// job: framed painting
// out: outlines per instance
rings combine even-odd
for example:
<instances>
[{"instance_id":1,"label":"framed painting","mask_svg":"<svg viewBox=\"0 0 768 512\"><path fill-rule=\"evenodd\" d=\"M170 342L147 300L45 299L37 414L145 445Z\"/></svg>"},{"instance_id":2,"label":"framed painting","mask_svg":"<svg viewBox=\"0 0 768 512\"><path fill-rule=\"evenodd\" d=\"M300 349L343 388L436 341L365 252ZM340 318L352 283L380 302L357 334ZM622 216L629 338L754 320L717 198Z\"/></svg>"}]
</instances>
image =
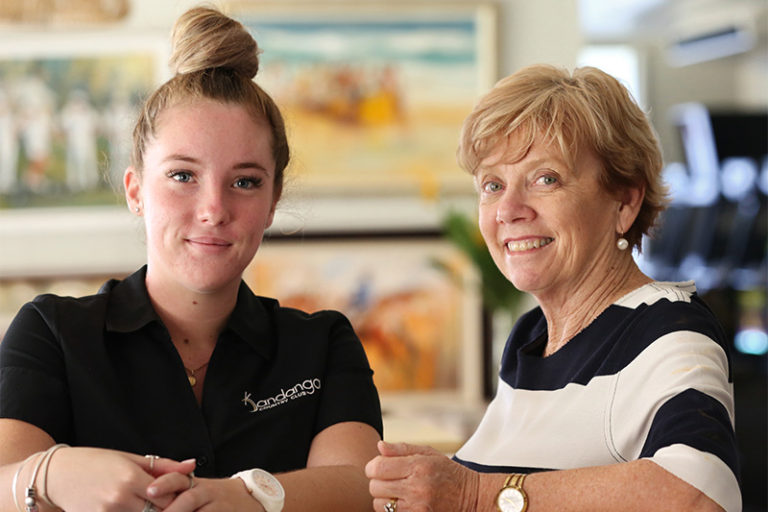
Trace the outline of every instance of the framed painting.
<instances>
[{"instance_id":1,"label":"framed painting","mask_svg":"<svg viewBox=\"0 0 768 512\"><path fill-rule=\"evenodd\" d=\"M167 50L163 37L115 31L50 31L40 32L22 31L3 33L0 37L0 208L115 204L114 186L119 186L130 152L132 130L140 100L160 80ZM9 37L13 42L2 44Z\"/></svg>"},{"instance_id":2,"label":"framed painting","mask_svg":"<svg viewBox=\"0 0 768 512\"><path fill-rule=\"evenodd\" d=\"M327 237L289 237L266 240L243 277L255 293L276 298L284 305L311 312L323 309L334 309L342 312L349 318L365 349L374 373L374 380L385 404L429 397L431 402L475 403L482 399L482 338L481 303L475 269L451 243L436 234L432 236L415 235L367 237L349 236Z\"/></svg>"},{"instance_id":3,"label":"framed painting","mask_svg":"<svg viewBox=\"0 0 768 512\"><path fill-rule=\"evenodd\" d=\"M294 173L300 186L319 194L354 193L412 195L430 198L440 195L471 192L471 182L456 164L455 154L461 123L471 110L476 98L496 80L496 12L492 4L393 2L358 3L232 2L230 12L250 29L263 51L256 81L273 96L284 112L294 155Z\"/></svg>"}]
</instances>

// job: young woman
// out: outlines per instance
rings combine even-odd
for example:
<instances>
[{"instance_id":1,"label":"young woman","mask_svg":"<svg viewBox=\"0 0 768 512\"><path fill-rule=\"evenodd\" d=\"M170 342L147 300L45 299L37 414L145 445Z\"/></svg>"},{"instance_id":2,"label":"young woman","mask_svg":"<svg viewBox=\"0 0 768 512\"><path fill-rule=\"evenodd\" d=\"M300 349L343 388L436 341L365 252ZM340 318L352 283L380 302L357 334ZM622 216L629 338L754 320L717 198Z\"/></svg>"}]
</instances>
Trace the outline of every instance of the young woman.
<instances>
[{"instance_id":1,"label":"young woman","mask_svg":"<svg viewBox=\"0 0 768 512\"><path fill-rule=\"evenodd\" d=\"M76 299L42 295L21 309L0 346L0 490L0 510L136 511L251 510L316 510L371 510L363 465L375 455L382 428L379 401L362 346L344 315L328 311L309 314L281 307L276 300L255 296L240 279L273 219L289 154L282 117L270 97L252 80L258 69L258 46L241 24L210 8L195 8L182 15L174 28L172 67L177 73L147 100L135 129L132 163L124 175L125 195L130 210L145 220L148 264L123 281L109 281L97 295Z\"/></svg>"}]
</instances>

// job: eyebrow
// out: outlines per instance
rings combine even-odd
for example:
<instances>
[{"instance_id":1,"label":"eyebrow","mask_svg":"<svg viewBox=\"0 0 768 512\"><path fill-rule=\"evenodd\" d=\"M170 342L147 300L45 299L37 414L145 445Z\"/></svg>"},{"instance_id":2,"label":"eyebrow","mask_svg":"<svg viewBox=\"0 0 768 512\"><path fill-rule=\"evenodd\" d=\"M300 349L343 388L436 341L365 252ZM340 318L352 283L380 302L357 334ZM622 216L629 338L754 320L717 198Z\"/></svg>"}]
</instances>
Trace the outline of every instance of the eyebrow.
<instances>
[{"instance_id":1,"label":"eyebrow","mask_svg":"<svg viewBox=\"0 0 768 512\"><path fill-rule=\"evenodd\" d=\"M564 162L562 162L557 158L550 156L545 156L525 163L525 168L541 168L539 167L554 168L558 166L554 164L559 164L562 166ZM489 165L479 165L476 172L477 173L491 169L496 165L513 165L518 163L521 161L509 162L503 158L498 160L495 164Z\"/></svg>"},{"instance_id":2,"label":"eyebrow","mask_svg":"<svg viewBox=\"0 0 768 512\"><path fill-rule=\"evenodd\" d=\"M199 159L183 154L170 154L161 161L165 163L173 161L181 161L201 165L202 163ZM269 170L260 163L256 162L245 161L235 164L232 168L236 170L245 169L257 169L269 174Z\"/></svg>"}]
</instances>

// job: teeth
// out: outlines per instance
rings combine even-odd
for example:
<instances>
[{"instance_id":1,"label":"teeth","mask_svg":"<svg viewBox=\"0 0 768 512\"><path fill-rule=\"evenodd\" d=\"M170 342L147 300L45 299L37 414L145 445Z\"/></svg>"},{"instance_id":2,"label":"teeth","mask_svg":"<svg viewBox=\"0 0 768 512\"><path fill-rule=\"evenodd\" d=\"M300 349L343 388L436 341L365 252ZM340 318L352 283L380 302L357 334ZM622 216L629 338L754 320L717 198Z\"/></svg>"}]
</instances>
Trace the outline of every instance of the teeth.
<instances>
[{"instance_id":1,"label":"teeth","mask_svg":"<svg viewBox=\"0 0 768 512\"><path fill-rule=\"evenodd\" d=\"M509 242L507 245L508 250L512 252L518 252L530 250L535 249L546 246L555 239L548 237L540 238L540 239L516 242Z\"/></svg>"}]
</instances>

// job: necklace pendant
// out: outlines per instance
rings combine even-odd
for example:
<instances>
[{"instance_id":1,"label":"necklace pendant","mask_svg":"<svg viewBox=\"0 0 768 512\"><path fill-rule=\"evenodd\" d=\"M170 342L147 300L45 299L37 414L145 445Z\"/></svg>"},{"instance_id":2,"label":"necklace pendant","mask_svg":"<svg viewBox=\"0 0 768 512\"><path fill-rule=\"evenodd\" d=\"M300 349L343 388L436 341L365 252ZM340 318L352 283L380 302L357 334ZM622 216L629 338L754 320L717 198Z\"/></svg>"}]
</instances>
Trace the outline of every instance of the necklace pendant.
<instances>
[{"instance_id":1,"label":"necklace pendant","mask_svg":"<svg viewBox=\"0 0 768 512\"><path fill-rule=\"evenodd\" d=\"M188 379L190 386L194 387L196 384L197 380L193 375L189 375L188 378Z\"/></svg>"}]
</instances>

